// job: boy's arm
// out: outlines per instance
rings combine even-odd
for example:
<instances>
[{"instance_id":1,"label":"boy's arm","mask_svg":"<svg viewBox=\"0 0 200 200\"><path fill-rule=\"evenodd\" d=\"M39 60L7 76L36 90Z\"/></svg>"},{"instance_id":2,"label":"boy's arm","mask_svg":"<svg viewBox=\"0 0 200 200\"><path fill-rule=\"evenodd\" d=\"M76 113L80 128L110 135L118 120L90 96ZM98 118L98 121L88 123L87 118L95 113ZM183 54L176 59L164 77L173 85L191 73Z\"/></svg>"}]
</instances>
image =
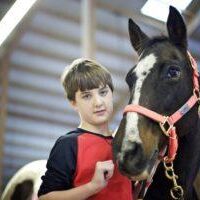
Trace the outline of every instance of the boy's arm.
<instances>
[{"instance_id":1,"label":"boy's arm","mask_svg":"<svg viewBox=\"0 0 200 200\"><path fill-rule=\"evenodd\" d=\"M41 177L42 181L38 193L38 197L44 195L53 191L62 191L70 189L73 187L73 178L76 170L77 150L77 136L74 134L68 134L70 135L61 136L55 143L52 149L51 150L47 163L46 167L47 169L44 175Z\"/></svg>"},{"instance_id":2,"label":"boy's arm","mask_svg":"<svg viewBox=\"0 0 200 200\"><path fill-rule=\"evenodd\" d=\"M109 161L101 162L97 162L95 169L94 175L91 181L88 183L84 185L74 188L68 190L60 191L54 191L41 196L40 196L39 200L81 200L86 199L95 194L101 191L107 184L109 179L112 177L114 169L114 165L112 161L110 159Z\"/></svg>"},{"instance_id":3,"label":"boy's arm","mask_svg":"<svg viewBox=\"0 0 200 200\"><path fill-rule=\"evenodd\" d=\"M93 189L89 182L88 184L83 185L72 189L61 191L54 191L46 194L39 197L39 200L72 200L82 200L86 199L95 194L95 189Z\"/></svg>"}]
</instances>

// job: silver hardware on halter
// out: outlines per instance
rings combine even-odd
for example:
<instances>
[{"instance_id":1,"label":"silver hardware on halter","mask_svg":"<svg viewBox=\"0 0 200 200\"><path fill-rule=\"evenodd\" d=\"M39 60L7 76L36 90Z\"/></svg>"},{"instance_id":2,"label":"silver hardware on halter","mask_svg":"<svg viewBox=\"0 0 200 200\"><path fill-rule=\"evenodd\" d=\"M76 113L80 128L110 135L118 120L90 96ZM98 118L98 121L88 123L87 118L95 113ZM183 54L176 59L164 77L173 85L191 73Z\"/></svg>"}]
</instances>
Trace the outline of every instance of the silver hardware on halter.
<instances>
[{"instance_id":1,"label":"silver hardware on halter","mask_svg":"<svg viewBox=\"0 0 200 200\"><path fill-rule=\"evenodd\" d=\"M168 137L169 137L169 132L173 127L173 125L168 122L168 118L170 117L167 116L163 116L165 117L165 121L162 123L163 122L159 122L160 127L164 134ZM167 127L164 126L167 125Z\"/></svg>"}]
</instances>

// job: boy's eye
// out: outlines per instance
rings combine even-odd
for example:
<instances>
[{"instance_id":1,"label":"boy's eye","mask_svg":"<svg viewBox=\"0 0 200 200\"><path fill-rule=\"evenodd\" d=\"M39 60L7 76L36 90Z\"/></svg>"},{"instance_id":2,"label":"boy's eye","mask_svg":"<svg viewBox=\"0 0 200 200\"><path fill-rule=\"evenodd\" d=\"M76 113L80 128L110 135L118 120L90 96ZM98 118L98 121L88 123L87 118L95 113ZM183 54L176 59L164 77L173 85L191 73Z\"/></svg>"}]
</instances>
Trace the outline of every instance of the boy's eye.
<instances>
[{"instance_id":1,"label":"boy's eye","mask_svg":"<svg viewBox=\"0 0 200 200\"><path fill-rule=\"evenodd\" d=\"M86 94L81 97L84 99L89 99L91 96L91 94Z\"/></svg>"},{"instance_id":2,"label":"boy's eye","mask_svg":"<svg viewBox=\"0 0 200 200\"><path fill-rule=\"evenodd\" d=\"M106 89L101 91L100 92L101 97L102 96L106 96L108 92L108 90Z\"/></svg>"}]
</instances>

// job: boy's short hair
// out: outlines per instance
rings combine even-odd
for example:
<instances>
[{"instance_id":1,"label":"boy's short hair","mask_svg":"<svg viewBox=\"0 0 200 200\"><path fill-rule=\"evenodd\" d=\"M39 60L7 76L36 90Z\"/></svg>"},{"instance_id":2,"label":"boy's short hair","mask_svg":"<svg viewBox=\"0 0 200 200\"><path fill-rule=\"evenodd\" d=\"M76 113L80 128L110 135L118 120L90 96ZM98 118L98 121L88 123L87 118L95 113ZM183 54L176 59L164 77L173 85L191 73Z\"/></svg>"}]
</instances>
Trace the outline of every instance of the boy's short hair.
<instances>
[{"instance_id":1,"label":"boy's short hair","mask_svg":"<svg viewBox=\"0 0 200 200\"><path fill-rule=\"evenodd\" d=\"M80 58L73 61L70 65L65 68L61 76L61 82L64 88L67 98L71 101L75 100L75 94L78 90L82 91L89 90L97 88L102 85L103 86L104 86L108 85L113 92L113 88L114 90L112 79L109 71L104 67L98 63L92 60Z\"/></svg>"}]
</instances>

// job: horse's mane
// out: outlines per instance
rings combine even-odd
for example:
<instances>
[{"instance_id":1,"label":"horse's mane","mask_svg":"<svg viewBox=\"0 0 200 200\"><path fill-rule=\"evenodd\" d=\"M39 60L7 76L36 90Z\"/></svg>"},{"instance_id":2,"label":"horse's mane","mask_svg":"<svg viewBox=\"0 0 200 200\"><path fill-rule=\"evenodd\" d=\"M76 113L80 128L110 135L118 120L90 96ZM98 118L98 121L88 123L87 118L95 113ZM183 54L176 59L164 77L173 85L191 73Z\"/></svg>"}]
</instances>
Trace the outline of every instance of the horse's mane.
<instances>
[{"instance_id":1,"label":"horse's mane","mask_svg":"<svg viewBox=\"0 0 200 200\"><path fill-rule=\"evenodd\" d=\"M150 46L148 47L155 45L157 43L159 43L169 41L169 38L163 35L159 36L156 36L152 38L149 40L147 40L145 46Z\"/></svg>"}]
</instances>

